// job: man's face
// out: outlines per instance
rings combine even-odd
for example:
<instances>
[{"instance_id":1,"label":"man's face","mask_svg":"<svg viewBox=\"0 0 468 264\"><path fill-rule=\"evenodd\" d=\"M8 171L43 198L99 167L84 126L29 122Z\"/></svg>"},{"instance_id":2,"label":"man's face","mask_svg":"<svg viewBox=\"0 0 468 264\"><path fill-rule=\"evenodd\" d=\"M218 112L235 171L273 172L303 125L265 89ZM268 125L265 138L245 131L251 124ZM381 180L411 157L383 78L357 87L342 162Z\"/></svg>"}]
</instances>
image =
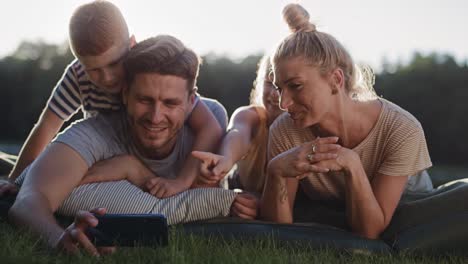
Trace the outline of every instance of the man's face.
<instances>
[{"instance_id":1,"label":"man's face","mask_svg":"<svg viewBox=\"0 0 468 264\"><path fill-rule=\"evenodd\" d=\"M193 105L194 95L189 93L187 89L187 80L173 75L163 75L156 73L142 73L136 75L133 81L128 88L124 89L123 100L126 107L131 133L134 141L138 149L145 157L158 159L166 157L172 150L175 143L176 137Z\"/></svg>"},{"instance_id":2,"label":"man's face","mask_svg":"<svg viewBox=\"0 0 468 264\"><path fill-rule=\"evenodd\" d=\"M84 67L85 71L91 82L92 82L103 91L110 94L116 94L120 93L126 84L125 79L125 74L123 66L123 59L135 42L133 35L130 39L125 39L118 41L103 53L95 56L83 56L77 55L78 59Z\"/></svg>"}]
</instances>

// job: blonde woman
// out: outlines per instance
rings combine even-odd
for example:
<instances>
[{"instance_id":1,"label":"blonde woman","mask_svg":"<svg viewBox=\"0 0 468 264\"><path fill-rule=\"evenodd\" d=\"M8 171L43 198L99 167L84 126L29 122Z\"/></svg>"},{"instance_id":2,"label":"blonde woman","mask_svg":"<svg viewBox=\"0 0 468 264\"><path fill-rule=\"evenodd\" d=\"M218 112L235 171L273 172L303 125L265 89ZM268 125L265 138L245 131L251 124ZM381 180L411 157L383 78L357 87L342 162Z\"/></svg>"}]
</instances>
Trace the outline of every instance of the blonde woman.
<instances>
[{"instance_id":1,"label":"blonde woman","mask_svg":"<svg viewBox=\"0 0 468 264\"><path fill-rule=\"evenodd\" d=\"M284 8L283 15L292 32L279 44L272 58L274 73L274 82L280 94L280 108L287 112L279 117L271 126L268 149L270 161L268 165L265 189L261 200L260 213L264 219L284 223L293 223L293 210L298 190L307 196L310 209L314 209L313 201L324 201L341 204L344 209L342 216L351 231L368 238L378 238L391 222L395 232L433 218L438 215L457 210L467 210L460 192L445 192L453 199L443 205L434 190L426 169L432 166L423 130L418 120L402 108L384 99L376 97L372 87L365 80L365 75L357 69L350 55L334 37L318 30L309 20L309 13L299 4L290 4ZM433 195L427 202L399 204L403 194L417 194L421 197ZM398 219L392 219L397 206L400 211Z\"/></svg>"}]
</instances>

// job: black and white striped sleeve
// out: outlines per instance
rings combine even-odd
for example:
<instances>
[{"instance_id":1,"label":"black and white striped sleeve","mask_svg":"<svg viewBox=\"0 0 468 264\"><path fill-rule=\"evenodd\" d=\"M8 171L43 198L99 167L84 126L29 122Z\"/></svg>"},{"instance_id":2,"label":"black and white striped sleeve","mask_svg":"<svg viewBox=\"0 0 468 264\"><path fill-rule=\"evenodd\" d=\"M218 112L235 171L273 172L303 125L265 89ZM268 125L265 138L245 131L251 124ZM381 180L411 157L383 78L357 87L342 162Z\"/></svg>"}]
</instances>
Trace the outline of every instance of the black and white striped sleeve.
<instances>
[{"instance_id":1,"label":"black and white striped sleeve","mask_svg":"<svg viewBox=\"0 0 468 264\"><path fill-rule=\"evenodd\" d=\"M47 104L47 108L56 114L60 118L66 121L78 111L81 105L78 77L73 67L74 63L71 63L66 69L60 80L58 82L51 95Z\"/></svg>"}]
</instances>

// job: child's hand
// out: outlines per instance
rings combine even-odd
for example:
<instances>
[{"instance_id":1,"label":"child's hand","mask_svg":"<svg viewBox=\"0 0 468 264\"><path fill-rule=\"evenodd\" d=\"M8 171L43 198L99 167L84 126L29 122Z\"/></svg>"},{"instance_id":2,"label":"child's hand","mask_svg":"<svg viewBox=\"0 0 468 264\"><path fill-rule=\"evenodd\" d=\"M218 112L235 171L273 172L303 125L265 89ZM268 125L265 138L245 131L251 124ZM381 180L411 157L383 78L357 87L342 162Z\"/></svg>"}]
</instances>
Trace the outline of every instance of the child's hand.
<instances>
[{"instance_id":1,"label":"child's hand","mask_svg":"<svg viewBox=\"0 0 468 264\"><path fill-rule=\"evenodd\" d=\"M201 174L198 180L203 184L211 185L216 183L220 181L229 171L233 167L233 162L228 159L227 157L215 154L208 152L197 151L193 151L192 156L202 161L200 169Z\"/></svg>"},{"instance_id":2,"label":"child's hand","mask_svg":"<svg viewBox=\"0 0 468 264\"><path fill-rule=\"evenodd\" d=\"M235 198L235 199L231 207L231 214L232 216L236 216L245 219L252 220L256 218L258 213L258 209L259 199L255 196L251 194L247 193L239 193Z\"/></svg>"},{"instance_id":3,"label":"child's hand","mask_svg":"<svg viewBox=\"0 0 468 264\"><path fill-rule=\"evenodd\" d=\"M150 179L146 182L145 187L147 188L148 192L155 196L159 198L166 198L177 194L186 190L191 186L188 186L182 181L178 179L167 179L160 177L157 177Z\"/></svg>"}]
</instances>

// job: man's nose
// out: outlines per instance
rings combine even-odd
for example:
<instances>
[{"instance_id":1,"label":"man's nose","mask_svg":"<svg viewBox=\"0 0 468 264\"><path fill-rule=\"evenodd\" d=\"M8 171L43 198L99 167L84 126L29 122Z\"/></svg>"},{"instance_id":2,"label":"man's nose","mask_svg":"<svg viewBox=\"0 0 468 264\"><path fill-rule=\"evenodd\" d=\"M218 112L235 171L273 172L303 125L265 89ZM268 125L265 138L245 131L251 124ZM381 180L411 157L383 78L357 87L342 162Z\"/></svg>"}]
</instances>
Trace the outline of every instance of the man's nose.
<instances>
[{"instance_id":1,"label":"man's nose","mask_svg":"<svg viewBox=\"0 0 468 264\"><path fill-rule=\"evenodd\" d=\"M161 104L157 103L155 103L152 108L151 115L151 122L154 124L160 123L163 119L164 114L163 114L161 106Z\"/></svg>"}]
</instances>

